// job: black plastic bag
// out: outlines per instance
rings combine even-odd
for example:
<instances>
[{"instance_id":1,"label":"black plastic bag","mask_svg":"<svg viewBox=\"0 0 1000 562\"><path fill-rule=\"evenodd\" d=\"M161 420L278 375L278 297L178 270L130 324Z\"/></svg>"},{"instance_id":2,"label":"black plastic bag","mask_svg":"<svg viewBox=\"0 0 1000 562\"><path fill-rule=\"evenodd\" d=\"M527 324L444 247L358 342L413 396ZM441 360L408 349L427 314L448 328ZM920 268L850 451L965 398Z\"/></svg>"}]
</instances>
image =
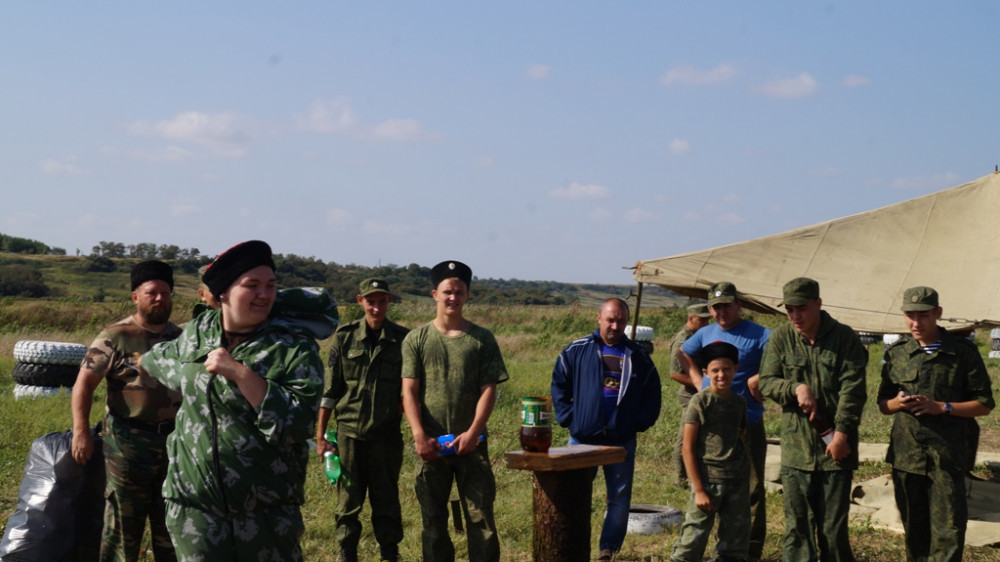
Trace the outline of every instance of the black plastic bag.
<instances>
[{"instance_id":1,"label":"black plastic bag","mask_svg":"<svg viewBox=\"0 0 1000 562\"><path fill-rule=\"evenodd\" d=\"M19 491L16 511L8 520L0 546L0 560L24 562L80 561L97 560L99 555L105 500L104 496L105 480L103 449L98 427L91 430L94 440L94 453L85 466L78 465L72 458L72 431L46 434L32 442L25 465L24 475Z\"/></svg>"}]
</instances>

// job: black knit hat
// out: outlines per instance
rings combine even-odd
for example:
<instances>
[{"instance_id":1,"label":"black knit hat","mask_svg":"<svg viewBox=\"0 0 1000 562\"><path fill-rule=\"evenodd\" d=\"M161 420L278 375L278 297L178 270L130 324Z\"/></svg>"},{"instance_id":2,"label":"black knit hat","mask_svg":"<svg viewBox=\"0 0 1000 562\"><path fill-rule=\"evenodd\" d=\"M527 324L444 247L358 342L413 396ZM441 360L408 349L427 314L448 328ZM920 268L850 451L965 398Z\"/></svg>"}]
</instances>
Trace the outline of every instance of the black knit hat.
<instances>
[{"instance_id":1,"label":"black knit hat","mask_svg":"<svg viewBox=\"0 0 1000 562\"><path fill-rule=\"evenodd\" d=\"M174 286L173 272L171 266L159 260L147 260L137 264L132 268L130 276L131 280L131 290L134 291L146 281L155 280L160 280L166 282L172 291Z\"/></svg>"},{"instance_id":2,"label":"black knit hat","mask_svg":"<svg viewBox=\"0 0 1000 562\"><path fill-rule=\"evenodd\" d=\"M251 240L233 246L217 256L213 262L208 265L201 279L216 298L217 298L245 272L259 266L266 265L274 271L275 267L270 246L265 242L257 240Z\"/></svg>"},{"instance_id":3,"label":"black knit hat","mask_svg":"<svg viewBox=\"0 0 1000 562\"><path fill-rule=\"evenodd\" d=\"M444 280L451 278L457 278L461 280L465 283L467 289L471 287L472 272L468 265L458 261L451 260L441 262L434 266L431 271L431 282L434 289Z\"/></svg>"},{"instance_id":4,"label":"black knit hat","mask_svg":"<svg viewBox=\"0 0 1000 562\"><path fill-rule=\"evenodd\" d=\"M739 350L732 344L722 341L715 341L703 347L698 353L698 362L700 368L705 369L712 360L723 358L731 360L735 365L738 364Z\"/></svg>"}]
</instances>

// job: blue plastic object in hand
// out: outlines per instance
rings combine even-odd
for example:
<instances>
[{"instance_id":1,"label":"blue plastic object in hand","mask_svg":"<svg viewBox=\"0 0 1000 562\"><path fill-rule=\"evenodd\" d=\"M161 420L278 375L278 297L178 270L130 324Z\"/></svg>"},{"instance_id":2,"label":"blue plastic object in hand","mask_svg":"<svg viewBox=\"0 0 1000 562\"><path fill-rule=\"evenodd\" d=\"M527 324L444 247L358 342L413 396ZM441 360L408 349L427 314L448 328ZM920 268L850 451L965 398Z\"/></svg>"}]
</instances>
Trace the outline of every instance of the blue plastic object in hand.
<instances>
[{"instance_id":1,"label":"blue plastic object in hand","mask_svg":"<svg viewBox=\"0 0 1000 562\"><path fill-rule=\"evenodd\" d=\"M440 448L438 452L439 456L445 456L454 455L458 452L454 446L455 436L454 434L446 434L437 438ZM485 436L481 434L478 439L479 443L485 441Z\"/></svg>"}]
</instances>

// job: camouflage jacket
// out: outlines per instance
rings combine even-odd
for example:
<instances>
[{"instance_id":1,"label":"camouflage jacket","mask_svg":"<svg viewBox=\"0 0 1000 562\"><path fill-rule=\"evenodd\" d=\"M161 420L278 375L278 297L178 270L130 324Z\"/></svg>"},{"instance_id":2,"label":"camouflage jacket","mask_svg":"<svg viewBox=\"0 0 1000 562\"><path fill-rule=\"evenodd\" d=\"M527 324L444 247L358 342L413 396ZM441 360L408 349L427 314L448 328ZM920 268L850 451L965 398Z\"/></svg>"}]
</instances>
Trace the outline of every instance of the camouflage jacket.
<instances>
[{"instance_id":1,"label":"camouflage jacket","mask_svg":"<svg viewBox=\"0 0 1000 562\"><path fill-rule=\"evenodd\" d=\"M401 407L401 373L402 365L401 342L409 330L386 319L375 341L367 341L367 329L364 318L350 323L339 326L334 335L328 362L330 370L330 386L320 403L321 407L333 410L336 418L338 435L345 435L363 440L383 434L399 434L402 414Z\"/></svg>"},{"instance_id":2,"label":"camouflage jacket","mask_svg":"<svg viewBox=\"0 0 1000 562\"><path fill-rule=\"evenodd\" d=\"M672 373L680 373L687 374L680 357L682 344L695 333L685 324L674 336L671 341L669 353L669 368L664 380L674 381L669 375ZM690 396L699 391L692 386L688 385L683 385L678 391L678 395Z\"/></svg>"},{"instance_id":3,"label":"camouflage jacket","mask_svg":"<svg viewBox=\"0 0 1000 562\"><path fill-rule=\"evenodd\" d=\"M106 407L108 412L119 418L132 419L148 424L155 424L159 422L173 420L180 404L180 394L170 390L156 380L141 376L133 366L133 355L144 353L157 343L175 339L181 331L174 323L168 323L160 332L152 332L144 328L135 321L132 315L102 330L89 347L81 365L84 369L103 376L107 383Z\"/></svg>"},{"instance_id":4,"label":"camouflage jacket","mask_svg":"<svg viewBox=\"0 0 1000 562\"><path fill-rule=\"evenodd\" d=\"M821 318L815 344L811 345L789 322L775 329L765 349L761 365L759 384L762 393L782 406L781 453L781 465L805 471L828 471L858 468L858 429L863 407L867 399L866 374L868 355L855 332L848 326L837 321L824 311L820 311ZM838 462L825 456L826 445L798 406L795 388L804 382L815 396L817 409L827 420L831 420L836 430L847 434L851 451L847 458Z\"/></svg>"},{"instance_id":5,"label":"camouflage jacket","mask_svg":"<svg viewBox=\"0 0 1000 562\"><path fill-rule=\"evenodd\" d=\"M750 472L749 458L741 434L747 424L747 414L745 400L742 396L734 393L724 397L716 394L709 387L693 396L689 405L682 414L684 424L699 424L697 438L694 450L701 476L704 482L732 479L748 479Z\"/></svg>"},{"instance_id":6,"label":"camouflage jacket","mask_svg":"<svg viewBox=\"0 0 1000 562\"><path fill-rule=\"evenodd\" d=\"M942 344L939 350L928 355L915 339L905 336L886 349L878 394L879 402L896 397L900 389L908 394L921 394L938 401L959 402L977 400L991 409L995 407L990 379L981 356L973 343L953 335L942 329ZM939 415L915 415L905 411L894 413L890 445L886 460L897 470L917 474L926 474L936 466L947 470L964 472L971 469L972 453L978 433L978 425L974 419Z\"/></svg>"},{"instance_id":7,"label":"camouflage jacket","mask_svg":"<svg viewBox=\"0 0 1000 562\"><path fill-rule=\"evenodd\" d=\"M266 395L257 410L248 403L235 383L206 372L203 362L210 351L222 346L221 310L207 310L187 324L177 340L154 346L143 358L141 367L169 387L181 391L183 398L175 429L168 439L169 471L163 487L164 498L222 515L226 504L232 512L244 512L284 504L301 504L308 454L307 439L312 436L323 379L323 365L315 339L329 337L337 323L336 304L326 291L319 289L291 289L280 292L269 321L231 350L232 356L268 381ZM216 454L221 471L223 497L214 467ZM213 444L213 427L218 434L217 444Z\"/></svg>"}]
</instances>

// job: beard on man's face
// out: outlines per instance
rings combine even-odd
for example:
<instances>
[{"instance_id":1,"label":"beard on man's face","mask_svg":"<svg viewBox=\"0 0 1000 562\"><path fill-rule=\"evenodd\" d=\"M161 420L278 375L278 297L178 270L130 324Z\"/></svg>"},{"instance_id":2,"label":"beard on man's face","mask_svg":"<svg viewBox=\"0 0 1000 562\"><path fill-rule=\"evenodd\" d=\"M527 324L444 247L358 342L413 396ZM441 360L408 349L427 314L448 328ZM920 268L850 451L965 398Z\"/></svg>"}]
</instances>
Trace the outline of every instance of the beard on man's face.
<instances>
[{"instance_id":1,"label":"beard on man's face","mask_svg":"<svg viewBox=\"0 0 1000 562\"><path fill-rule=\"evenodd\" d=\"M172 311L171 305L167 304L162 304L158 305L140 306L139 313L146 323L154 325L164 324L168 322Z\"/></svg>"}]
</instances>

